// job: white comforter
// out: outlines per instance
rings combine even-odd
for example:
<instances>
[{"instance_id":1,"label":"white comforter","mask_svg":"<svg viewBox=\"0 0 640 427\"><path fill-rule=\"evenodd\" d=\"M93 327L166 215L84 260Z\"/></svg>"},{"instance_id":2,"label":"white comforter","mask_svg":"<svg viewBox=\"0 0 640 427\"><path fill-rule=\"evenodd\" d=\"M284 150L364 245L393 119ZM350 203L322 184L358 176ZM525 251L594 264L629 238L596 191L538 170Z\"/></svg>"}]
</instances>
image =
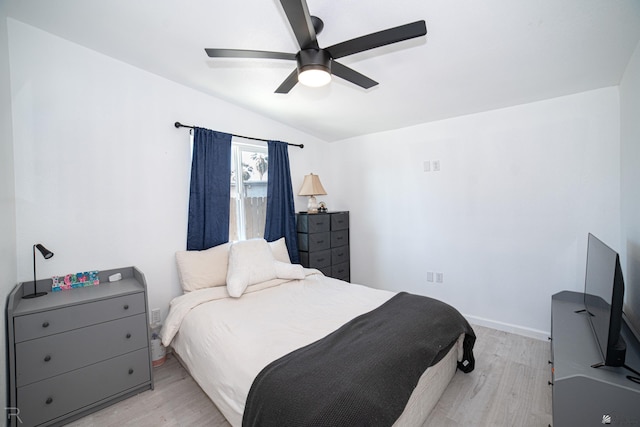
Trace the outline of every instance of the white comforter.
<instances>
[{"instance_id":1,"label":"white comforter","mask_svg":"<svg viewBox=\"0 0 640 427\"><path fill-rule=\"evenodd\" d=\"M326 277L314 270L305 269L307 276L304 280L276 280L255 287L238 299L228 297L225 287L212 288L189 293L174 299L171 304L171 309L162 332L162 339L165 346L171 345L188 367L191 374L233 426L240 426L247 396L253 380L266 365L292 351L324 337L358 315L371 311L392 297L395 293L344 282Z\"/></svg>"}]
</instances>

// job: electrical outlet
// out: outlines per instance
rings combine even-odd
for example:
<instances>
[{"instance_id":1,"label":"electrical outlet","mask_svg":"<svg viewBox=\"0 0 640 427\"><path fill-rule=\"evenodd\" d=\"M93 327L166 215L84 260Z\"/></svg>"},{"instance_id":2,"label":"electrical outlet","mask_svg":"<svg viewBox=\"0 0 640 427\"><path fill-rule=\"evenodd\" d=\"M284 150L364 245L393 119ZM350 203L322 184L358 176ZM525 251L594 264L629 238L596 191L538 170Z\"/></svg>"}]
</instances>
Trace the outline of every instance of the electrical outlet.
<instances>
[{"instance_id":1,"label":"electrical outlet","mask_svg":"<svg viewBox=\"0 0 640 427\"><path fill-rule=\"evenodd\" d=\"M151 324L160 324L161 322L161 314L160 309L156 308L157 309L152 309L151 314Z\"/></svg>"},{"instance_id":2,"label":"electrical outlet","mask_svg":"<svg viewBox=\"0 0 640 427\"><path fill-rule=\"evenodd\" d=\"M427 160L426 162L425 160L423 164L424 172L430 172L431 170L430 161Z\"/></svg>"},{"instance_id":3,"label":"electrical outlet","mask_svg":"<svg viewBox=\"0 0 640 427\"><path fill-rule=\"evenodd\" d=\"M435 272L435 277L436 283L443 283L443 273L437 272L436 274Z\"/></svg>"},{"instance_id":4,"label":"electrical outlet","mask_svg":"<svg viewBox=\"0 0 640 427\"><path fill-rule=\"evenodd\" d=\"M432 272L427 272L427 281L429 282L433 282L434 280L434 273Z\"/></svg>"},{"instance_id":5,"label":"electrical outlet","mask_svg":"<svg viewBox=\"0 0 640 427\"><path fill-rule=\"evenodd\" d=\"M434 162L433 160L433 171L440 171L440 162L439 160L435 160Z\"/></svg>"}]
</instances>

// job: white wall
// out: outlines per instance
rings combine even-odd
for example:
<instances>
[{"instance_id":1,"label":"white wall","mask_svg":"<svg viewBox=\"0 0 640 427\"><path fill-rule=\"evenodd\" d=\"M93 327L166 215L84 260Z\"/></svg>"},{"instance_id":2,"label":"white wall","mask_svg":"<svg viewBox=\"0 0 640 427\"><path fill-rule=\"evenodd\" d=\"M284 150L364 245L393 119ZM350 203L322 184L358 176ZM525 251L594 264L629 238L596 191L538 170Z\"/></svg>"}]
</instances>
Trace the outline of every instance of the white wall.
<instances>
[{"instance_id":1,"label":"white wall","mask_svg":"<svg viewBox=\"0 0 640 427\"><path fill-rule=\"evenodd\" d=\"M149 288L150 308L160 307L165 317L170 299L180 292L174 257L175 251L185 249L190 165L189 131L172 127L175 121L233 133L306 144L304 150L294 147L289 149L294 189L299 187L311 161L320 161L320 141L291 128L97 53L10 18L8 22L12 89L17 227L17 280L32 280L31 246L39 241L56 254L51 260L38 259L38 278L92 269L100 270L135 265L145 273ZM306 200L301 196L296 202L305 207Z\"/></svg>"},{"instance_id":2,"label":"white wall","mask_svg":"<svg viewBox=\"0 0 640 427\"><path fill-rule=\"evenodd\" d=\"M640 119L640 42L627 67L620 86L621 122L621 219L622 235L621 244L624 274L626 285L626 301L625 312L631 316L637 329L640 330Z\"/></svg>"},{"instance_id":3,"label":"white wall","mask_svg":"<svg viewBox=\"0 0 640 427\"><path fill-rule=\"evenodd\" d=\"M580 290L583 285L587 233L591 231L616 248L620 246L620 168L618 91L615 87L347 140L331 145L332 170L326 180L326 187L331 189L335 203L351 210L352 281L395 290L403 290L435 297L450 303L477 322L534 336L544 336L550 328L550 297L559 290ZM422 168L426 160L440 160L442 171L425 173ZM444 273L444 284L428 284L426 271Z\"/></svg>"},{"instance_id":4,"label":"white wall","mask_svg":"<svg viewBox=\"0 0 640 427\"><path fill-rule=\"evenodd\" d=\"M5 2L0 1L0 273L0 295L7 296L15 284L17 276L16 267L16 232L14 178L11 114L9 62ZM0 358L0 401L3 405L7 398L6 393L6 363L5 350ZM0 322L0 337L3 347L6 340L6 319L3 313Z\"/></svg>"}]
</instances>

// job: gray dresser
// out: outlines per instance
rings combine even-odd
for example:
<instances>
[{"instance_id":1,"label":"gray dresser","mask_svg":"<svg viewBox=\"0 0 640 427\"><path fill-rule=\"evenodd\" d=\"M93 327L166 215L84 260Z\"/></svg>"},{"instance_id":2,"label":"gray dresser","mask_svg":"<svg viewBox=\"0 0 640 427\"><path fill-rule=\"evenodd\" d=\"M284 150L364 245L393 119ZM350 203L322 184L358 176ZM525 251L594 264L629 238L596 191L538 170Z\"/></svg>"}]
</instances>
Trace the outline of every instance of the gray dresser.
<instances>
[{"instance_id":1,"label":"gray dresser","mask_svg":"<svg viewBox=\"0 0 640 427\"><path fill-rule=\"evenodd\" d=\"M297 224L298 246L301 264L305 267L318 269L328 276L350 282L349 230L349 211L336 212L312 214L302 213L297 214Z\"/></svg>"},{"instance_id":2,"label":"gray dresser","mask_svg":"<svg viewBox=\"0 0 640 427\"><path fill-rule=\"evenodd\" d=\"M27 282L17 285L10 294L7 303L7 341L9 361L9 408L6 413L11 426L39 426L62 425L116 402L153 387L148 324L146 282L143 274L135 266L99 272L100 285L50 293L51 279L37 281L38 290L48 291L48 295L32 299L22 299L24 285L29 293L34 282ZM108 276L120 272L123 280L108 283Z\"/></svg>"}]
</instances>

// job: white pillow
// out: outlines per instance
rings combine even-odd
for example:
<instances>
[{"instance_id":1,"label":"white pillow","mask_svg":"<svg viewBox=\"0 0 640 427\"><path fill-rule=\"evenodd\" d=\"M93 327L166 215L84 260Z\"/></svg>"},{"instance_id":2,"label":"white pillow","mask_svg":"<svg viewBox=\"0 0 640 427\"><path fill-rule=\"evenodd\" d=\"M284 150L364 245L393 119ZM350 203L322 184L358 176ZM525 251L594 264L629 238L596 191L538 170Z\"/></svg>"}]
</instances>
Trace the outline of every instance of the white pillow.
<instances>
[{"instance_id":1,"label":"white pillow","mask_svg":"<svg viewBox=\"0 0 640 427\"><path fill-rule=\"evenodd\" d=\"M274 265L277 279L303 279L306 277L302 265L298 264L294 264L282 262L275 260Z\"/></svg>"},{"instance_id":2,"label":"white pillow","mask_svg":"<svg viewBox=\"0 0 640 427\"><path fill-rule=\"evenodd\" d=\"M232 244L229 252L228 267L226 280L227 290L230 296L235 297L240 297L249 285L267 281L276 278L275 259L268 243L263 239L250 239L252 240L239 241Z\"/></svg>"},{"instance_id":3,"label":"white pillow","mask_svg":"<svg viewBox=\"0 0 640 427\"><path fill-rule=\"evenodd\" d=\"M285 239L284 237L272 242L269 242L273 255L276 261L287 263L291 263Z\"/></svg>"},{"instance_id":4,"label":"white pillow","mask_svg":"<svg viewBox=\"0 0 640 427\"><path fill-rule=\"evenodd\" d=\"M184 292L188 292L211 287L226 285L228 259L231 243L226 243L201 251L176 251L176 258L180 282Z\"/></svg>"}]
</instances>

